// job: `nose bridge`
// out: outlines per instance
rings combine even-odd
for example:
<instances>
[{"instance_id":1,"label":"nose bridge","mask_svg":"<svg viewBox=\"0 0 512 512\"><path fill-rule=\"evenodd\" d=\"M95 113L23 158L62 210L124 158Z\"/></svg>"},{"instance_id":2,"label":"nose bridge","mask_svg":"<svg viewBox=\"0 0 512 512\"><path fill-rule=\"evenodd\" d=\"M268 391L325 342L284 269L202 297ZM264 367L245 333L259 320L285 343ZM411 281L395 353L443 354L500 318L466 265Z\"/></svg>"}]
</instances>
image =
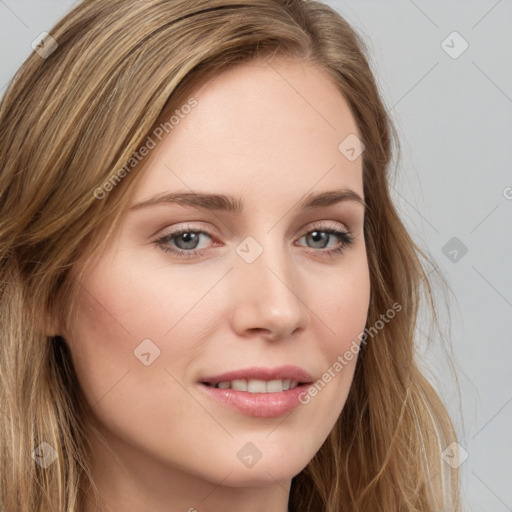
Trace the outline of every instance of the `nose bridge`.
<instances>
[{"instance_id":1,"label":"nose bridge","mask_svg":"<svg viewBox=\"0 0 512 512\"><path fill-rule=\"evenodd\" d=\"M275 233L259 236L261 243L253 237L247 237L237 248L237 256L233 276L236 282L237 293L235 302L232 306L232 317L235 329L241 334L249 329L263 330L274 339L292 334L296 329L305 327L307 320L307 309L301 297L301 288L300 277L294 268L292 255L280 237Z\"/></svg>"}]
</instances>

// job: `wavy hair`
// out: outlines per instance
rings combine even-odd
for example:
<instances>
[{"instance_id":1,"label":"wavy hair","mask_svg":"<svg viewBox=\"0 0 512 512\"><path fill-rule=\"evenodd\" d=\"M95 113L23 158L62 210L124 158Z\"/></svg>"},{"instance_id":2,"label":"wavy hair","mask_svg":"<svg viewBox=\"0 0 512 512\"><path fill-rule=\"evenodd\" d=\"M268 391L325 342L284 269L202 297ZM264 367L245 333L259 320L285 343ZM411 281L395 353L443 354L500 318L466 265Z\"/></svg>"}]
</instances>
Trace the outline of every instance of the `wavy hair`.
<instances>
[{"instance_id":1,"label":"wavy hair","mask_svg":"<svg viewBox=\"0 0 512 512\"><path fill-rule=\"evenodd\" d=\"M419 366L415 356L416 320L423 295L436 318L431 286L420 257L426 257L410 237L390 197L390 170L394 147L399 148L396 130L384 105L369 64L368 51L361 36L335 10L318 1L288 0L83 0L49 31L57 44L47 42L31 54L16 73L0 103L0 445L1 460L0 504L5 512L81 512L86 486L94 486L90 468L89 445L83 429L86 407L64 339L47 331L54 315L72 315L78 285L69 275L74 264L99 248L116 229L144 167L132 170L102 199L96 192L114 178L163 119L198 87L230 67L275 55L317 65L325 69L348 103L366 148L363 154L363 180L366 209L364 229L370 273L371 294L367 325L370 330L394 302L403 306L401 312L368 340L359 354L351 390L338 421L317 454L292 481L289 504L297 512L431 512L460 510L458 472L442 461L441 451L458 438L447 410ZM43 441L53 446L59 457L45 470L31 456Z\"/></svg>"}]
</instances>

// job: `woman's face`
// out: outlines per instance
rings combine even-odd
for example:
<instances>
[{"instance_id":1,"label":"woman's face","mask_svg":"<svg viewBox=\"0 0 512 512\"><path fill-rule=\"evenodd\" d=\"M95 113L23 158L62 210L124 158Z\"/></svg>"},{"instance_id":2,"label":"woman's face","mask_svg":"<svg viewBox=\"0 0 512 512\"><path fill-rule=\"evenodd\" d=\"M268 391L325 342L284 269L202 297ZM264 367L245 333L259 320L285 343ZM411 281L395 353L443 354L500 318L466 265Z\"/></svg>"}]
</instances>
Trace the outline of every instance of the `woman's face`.
<instances>
[{"instance_id":1,"label":"woman's face","mask_svg":"<svg viewBox=\"0 0 512 512\"><path fill-rule=\"evenodd\" d=\"M359 131L344 98L320 68L284 60L245 64L222 74L193 95L195 107L181 109L171 133L151 149L148 162L115 240L87 267L80 289L77 321L62 332L70 347L78 379L93 413L91 419L108 440L109 449L126 465L133 478L157 480L163 469L231 487L264 485L287 481L300 472L321 447L342 411L352 381L356 358L339 360L358 343L358 334L364 329L369 305L369 275L363 231L364 207L355 197L363 198L362 163L356 137ZM186 194L183 200L145 203L155 196ZM94 450L99 467L108 467L107 449ZM315 397L305 383L295 390L281 390L289 385L319 381ZM229 382L216 389L203 383L207 380ZM241 391L247 379L250 391Z\"/></svg>"}]
</instances>

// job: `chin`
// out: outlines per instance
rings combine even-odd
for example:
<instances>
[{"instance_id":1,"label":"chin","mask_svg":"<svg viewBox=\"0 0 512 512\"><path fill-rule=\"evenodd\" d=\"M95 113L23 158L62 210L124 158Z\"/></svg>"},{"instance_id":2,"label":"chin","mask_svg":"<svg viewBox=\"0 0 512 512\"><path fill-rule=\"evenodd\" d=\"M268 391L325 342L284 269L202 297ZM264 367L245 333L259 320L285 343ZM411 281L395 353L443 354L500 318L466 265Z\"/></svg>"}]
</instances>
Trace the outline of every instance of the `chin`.
<instances>
[{"instance_id":1,"label":"chin","mask_svg":"<svg viewBox=\"0 0 512 512\"><path fill-rule=\"evenodd\" d=\"M294 462L289 460L284 465L282 461L276 461L275 464L270 460L265 464L261 460L251 468L239 467L232 468L232 472L222 484L231 487L252 487L274 485L278 482L288 482L305 468L308 462L303 460Z\"/></svg>"}]
</instances>

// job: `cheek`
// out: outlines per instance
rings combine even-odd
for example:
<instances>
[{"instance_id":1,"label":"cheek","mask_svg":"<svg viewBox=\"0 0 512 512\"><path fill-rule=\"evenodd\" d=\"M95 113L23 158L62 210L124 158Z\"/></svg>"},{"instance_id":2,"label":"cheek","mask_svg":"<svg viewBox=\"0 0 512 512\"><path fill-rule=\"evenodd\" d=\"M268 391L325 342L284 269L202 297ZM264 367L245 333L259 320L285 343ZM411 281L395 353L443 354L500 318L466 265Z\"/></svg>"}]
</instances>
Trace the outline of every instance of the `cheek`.
<instances>
[{"instance_id":1,"label":"cheek","mask_svg":"<svg viewBox=\"0 0 512 512\"><path fill-rule=\"evenodd\" d=\"M346 345L360 334L364 329L367 320L370 296L369 278L363 274L359 274L358 278L345 283L334 293L328 294L325 300L325 313L335 337L338 342L333 344L339 349L346 349Z\"/></svg>"},{"instance_id":2,"label":"cheek","mask_svg":"<svg viewBox=\"0 0 512 512\"><path fill-rule=\"evenodd\" d=\"M154 333L147 330L148 326L152 325L141 306L147 304L148 297L140 296L133 277L133 264L120 258L113 260L108 253L89 265L78 292L77 314L74 321L67 329L65 337L70 347L77 376L88 402L93 405L101 399L128 374L142 365L133 352L144 339L153 337Z\"/></svg>"},{"instance_id":3,"label":"cheek","mask_svg":"<svg viewBox=\"0 0 512 512\"><path fill-rule=\"evenodd\" d=\"M106 272L97 266L84 282L79 294L77 322L68 330L73 334L67 336L78 381L95 418L105 427L130 444L135 440L143 440L149 428L159 423L168 426L167 434L171 435L177 417L186 417L187 402L174 399L184 391L166 370L171 360L182 358L187 349L181 345L164 344L158 333L163 330L168 330L172 324L172 315L159 315L154 311L158 306L158 291L150 294L147 281L131 282L124 272ZM163 444L164 440L155 432L153 442ZM144 361L149 358L150 364L144 365ZM177 380L182 381L181 376L176 374Z\"/></svg>"},{"instance_id":4,"label":"cheek","mask_svg":"<svg viewBox=\"0 0 512 512\"><path fill-rule=\"evenodd\" d=\"M120 254L112 263L95 268L94 273L88 274L85 286L96 300L91 300L86 295L84 299L91 312L82 319L83 323L89 325L96 323L120 335L128 336L133 346L132 350L143 340L147 338L159 340L172 336L172 331L180 328L182 320L195 308L203 295L214 286L220 275L213 269L200 273L189 268L173 268L172 264L166 264L161 261L155 262L148 257L146 262Z\"/></svg>"},{"instance_id":5,"label":"cheek","mask_svg":"<svg viewBox=\"0 0 512 512\"><path fill-rule=\"evenodd\" d=\"M70 347L74 366L81 386L88 401L92 405L96 404L133 365L133 350L136 345L136 338L124 325L123 318L118 316L118 311L112 307L112 296L118 296L115 288L109 280L101 281L95 279L94 274L82 284L79 292L76 321L70 327L65 337Z\"/></svg>"},{"instance_id":6,"label":"cheek","mask_svg":"<svg viewBox=\"0 0 512 512\"><path fill-rule=\"evenodd\" d=\"M98 403L97 413L101 415L106 403L112 412L103 419L109 422L115 417L114 410L119 408L119 412L132 401L156 404L166 396L181 392L179 385L165 370L169 370L178 380L182 382L182 370L195 355L196 348L193 341L184 343L185 336L197 331L200 326L190 323L192 315L186 315L198 301L198 289L190 286L190 275L183 272L174 272L172 277L161 268L143 265L118 253L115 260L106 257L90 266L79 292L76 322L68 328L65 337L69 344L77 376L88 403L93 406ZM218 277L212 276L212 285ZM208 281L203 286L208 289Z\"/></svg>"},{"instance_id":7,"label":"cheek","mask_svg":"<svg viewBox=\"0 0 512 512\"><path fill-rule=\"evenodd\" d=\"M312 302L318 310L320 319L317 323L317 328L326 333L322 340L322 350L324 358L324 372L311 396L324 395L325 417L330 417L333 423L341 411L351 386L353 376L359 353L361 335L364 331L367 319L370 299L370 280L369 271L366 259L362 252L344 269L340 267L336 278L332 280L332 285L325 294L318 293L312 298Z\"/></svg>"},{"instance_id":8,"label":"cheek","mask_svg":"<svg viewBox=\"0 0 512 512\"><path fill-rule=\"evenodd\" d=\"M311 299L311 304L318 309L318 315L325 325L327 333L326 342L331 360L351 346L353 340L359 341L357 337L364 329L367 319L370 300L370 275L364 245L348 256L344 264L334 270L330 269L320 276L319 280L322 284L322 289L317 288L316 293L311 285L309 295Z\"/></svg>"}]
</instances>

